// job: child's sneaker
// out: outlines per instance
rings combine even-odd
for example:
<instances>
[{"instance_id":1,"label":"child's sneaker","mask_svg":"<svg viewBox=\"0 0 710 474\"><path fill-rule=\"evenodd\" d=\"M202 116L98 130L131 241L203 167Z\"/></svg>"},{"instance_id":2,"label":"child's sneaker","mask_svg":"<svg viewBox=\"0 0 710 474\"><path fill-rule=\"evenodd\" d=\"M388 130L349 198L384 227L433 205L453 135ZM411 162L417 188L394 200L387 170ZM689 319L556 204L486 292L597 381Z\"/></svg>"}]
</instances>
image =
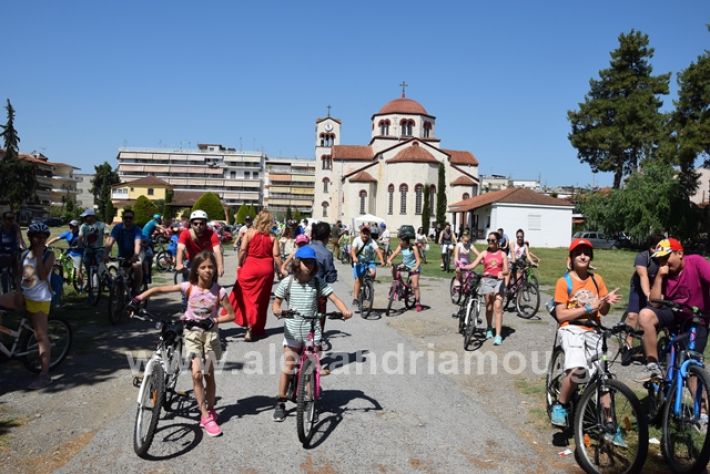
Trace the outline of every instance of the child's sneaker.
<instances>
[{"instance_id":1,"label":"child's sneaker","mask_svg":"<svg viewBox=\"0 0 710 474\"><path fill-rule=\"evenodd\" d=\"M417 312L421 312L423 309L422 305L418 303L417 303L415 307L416 311Z\"/></svg>"},{"instance_id":2,"label":"child's sneaker","mask_svg":"<svg viewBox=\"0 0 710 474\"><path fill-rule=\"evenodd\" d=\"M617 427L617 429L612 441L612 442L615 446L623 448L627 448L628 446L623 437L620 427Z\"/></svg>"},{"instance_id":3,"label":"child's sneaker","mask_svg":"<svg viewBox=\"0 0 710 474\"><path fill-rule=\"evenodd\" d=\"M286 413L285 408L285 403L280 401L276 404L273 415L273 420L277 422L281 422L285 420Z\"/></svg>"},{"instance_id":4,"label":"child's sneaker","mask_svg":"<svg viewBox=\"0 0 710 474\"><path fill-rule=\"evenodd\" d=\"M219 426L211 414L206 418L202 418L200 422L200 427L204 429L208 436L214 437L218 436L222 434L222 432Z\"/></svg>"},{"instance_id":5,"label":"child's sneaker","mask_svg":"<svg viewBox=\"0 0 710 474\"><path fill-rule=\"evenodd\" d=\"M501 336L497 335L494 340L494 345L496 345L497 346L502 344L502 340Z\"/></svg>"},{"instance_id":6,"label":"child's sneaker","mask_svg":"<svg viewBox=\"0 0 710 474\"><path fill-rule=\"evenodd\" d=\"M217 422L218 418L217 412L214 409L208 410L209 415Z\"/></svg>"},{"instance_id":7,"label":"child's sneaker","mask_svg":"<svg viewBox=\"0 0 710 474\"><path fill-rule=\"evenodd\" d=\"M493 333L492 329L488 329L486 332L486 340L494 338L493 337Z\"/></svg>"},{"instance_id":8,"label":"child's sneaker","mask_svg":"<svg viewBox=\"0 0 710 474\"><path fill-rule=\"evenodd\" d=\"M567 420L568 414L566 409L559 403L555 403L552 408L551 415L551 424L558 427L567 428Z\"/></svg>"}]
</instances>

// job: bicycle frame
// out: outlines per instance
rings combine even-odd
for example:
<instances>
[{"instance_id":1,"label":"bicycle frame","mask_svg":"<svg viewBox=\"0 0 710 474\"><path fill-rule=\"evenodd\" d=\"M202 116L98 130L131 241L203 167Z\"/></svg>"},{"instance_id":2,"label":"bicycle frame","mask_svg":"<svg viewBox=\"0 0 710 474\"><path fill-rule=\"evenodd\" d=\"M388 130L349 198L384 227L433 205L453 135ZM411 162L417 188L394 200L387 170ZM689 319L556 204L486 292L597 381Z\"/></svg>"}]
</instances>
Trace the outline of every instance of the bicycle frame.
<instances>
[{"instance_id":1,"label":"bicycle frame","mask_svg":"<svg viewBox=\"0 0 710 474\"><path fill-rule=\"evenodd\" d=\"M9 358L14 358L23 356L29 354L34 351L16 352L19 344L21 334L25 329L34 332L34 330L28 322L28 319L23 317L17 329L13 330L3 325L0 325L0 332L13 338L13 343L10 349L7 348L1 340L0 343L0 353Z\"/></svg>"}]
</instances>

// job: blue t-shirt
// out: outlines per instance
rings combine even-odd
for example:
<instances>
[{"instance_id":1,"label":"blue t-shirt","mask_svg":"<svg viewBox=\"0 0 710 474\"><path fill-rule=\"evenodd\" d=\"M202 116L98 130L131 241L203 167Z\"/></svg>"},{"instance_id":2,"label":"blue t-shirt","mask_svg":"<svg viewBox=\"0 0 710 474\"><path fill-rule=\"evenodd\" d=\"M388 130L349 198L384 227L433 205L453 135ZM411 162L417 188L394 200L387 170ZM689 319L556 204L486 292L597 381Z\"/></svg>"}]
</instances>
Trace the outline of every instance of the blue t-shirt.
<instances>
[{"instance_id":1,"label":"blue t-shirt","mask_svg":"<svg viewBox=\"0 0 710 474\"><path fill-rule=\"evenodd\" d=\"M136 239L141 240L142 238L141 228L135 225L128 229L124 228L123 223L119 223L112 229L111 234L118 246L118 256L122 258L130 258L134 256L134 244Z\"/></svg>"},{"instance_id":2,"label":"blue t-shirt","mask_svg":"<svg viewBox=\"0 0 710 474\"><path fill-rule=\"evenodd\" d=\"M78 243L78 236L79 238L78 232L75 234L70 230L60 234L59 238L67 241L69 245L70 249L69 248L68 254L73 257L82 256L82 249L78 249L74 248Z\"/></svg>"},{"instance_id":3,"label":"blue t-shirt","mask_svg":"<svg viewBox=\"0 0 710 474\"><path fill-rule=\"evenodd\" d=\"M142 232L144 240L151 242L152 240L152 234L154 231L157 225L157 221L154 219L150 219L143 227Z\"/></svg>"}]
</instances>

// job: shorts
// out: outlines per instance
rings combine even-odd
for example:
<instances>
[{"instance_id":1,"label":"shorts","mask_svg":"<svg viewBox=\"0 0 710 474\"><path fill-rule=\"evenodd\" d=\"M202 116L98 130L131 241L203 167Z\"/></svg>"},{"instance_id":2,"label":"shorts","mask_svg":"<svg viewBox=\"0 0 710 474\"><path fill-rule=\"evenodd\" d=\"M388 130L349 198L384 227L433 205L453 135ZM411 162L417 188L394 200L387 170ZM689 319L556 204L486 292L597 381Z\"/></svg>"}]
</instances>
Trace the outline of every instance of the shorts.
<instances>
[{"instance_id":1,"label":"shorts","mask_svg":"<svg viewBox=\"0 0 710 474\"><path fill-rule=\"evenodd\" d=\"M677 327L678 323L683 320L678 320L672 310L668 308L656 308L649 306L647 308L654 312L659 321L658 328L664 328ZM696 329L695 352L703 353L707 343L708 329L704 326L697 326ZM685 348L688 340L686 340L682 343Z\"/></svg>"},{"instance_id":2,"label":"shorts","mask_svg":"<svg viewBox=\"0 0 710 474\"><path fill-rule=\"evenodd\" d=\"M565 371L578 368L583 368L587 370L590 376L594 373L596 366L590 362L592 358L601 351L601 336L594 331L584 329L580 327L570 326L566 326L558 329L558 334L562 348L565 354L564 367Z\"/></svg>"},{"instance_id":3,"label":"shorts","mask_svg":"<svg viewBox=\"0 0 710 474\"><path fill-rule=\"evenodd\" d=\"M499 295L497 294L503 295L503 290L504 280L495 278L487 277L482 277L480 283L478 293L481 295L494 294Z\"/></svg>"},{"instance_id":4,"label":"shorts","mask_svg":"<svg viewBox=\"0 0 710 474\"><path fill-rule=\"evenodd\" d=\"M639 313L641 309L647 306L648 300L645 294L640 290L631 285L629 293L629 297L627 309L628 312Z\"/></svg>"},{"instance_id":5,"label":"shorts","mask_svg":"<svg viewBox=\"0 0 710 474\"><path fill-rule=\"evenodd\" d=\"M24 301L25 308L28 313L43 313L48 315L50 313L51 301L35 301L25 298Z\"/></svg>"},{"instance_id":6,"label":"shorts","mask_svg":"<svg viewBox=\"0 0 710 474\"><path fill-rule=\"evenodd\" d=\"M80 269L82 257L81 255L75 256L71 256L70 254L70 257L73 263L73 268L78 270L79 269Z\"/></svg>"},{"instance_id":7,"label":"shorts","mask_svg":"<svg viewBox=\"0 0 710 474\"><path fill-rule=\"evenodd\" d=\"M358 263L353 265L353 278L360 278L365 275L366 270L370 270L375 271L376 267L375 262L370 262L362 263L358 262Z\"/></svg>"},{"instance_id":8,"label":"shorts","mask_svg":"<svg viewBox=\"0 0 710 474\"><path fill-rule=\"evenodd\" d=\"M453 252L454 246L453 244L442 244L441 247L441 254L445 254L447 253L447 249Z\"/></svg>"},{"instance_id":9,"label":"shorts","mask_svg":"<svg viewBox=\"0 0 710 474\"><path fill-rule=\"evenodd\" d=\"M222 358L222 349L219 336L219 332L216 328L209 331L205 331L197 329L185 329L183 337L184 341L184 351L186 356L191 360L192 356L199 357L205 359L209 357L209 353L212 352L216 361Z\"/></svg>"}]
</instances>

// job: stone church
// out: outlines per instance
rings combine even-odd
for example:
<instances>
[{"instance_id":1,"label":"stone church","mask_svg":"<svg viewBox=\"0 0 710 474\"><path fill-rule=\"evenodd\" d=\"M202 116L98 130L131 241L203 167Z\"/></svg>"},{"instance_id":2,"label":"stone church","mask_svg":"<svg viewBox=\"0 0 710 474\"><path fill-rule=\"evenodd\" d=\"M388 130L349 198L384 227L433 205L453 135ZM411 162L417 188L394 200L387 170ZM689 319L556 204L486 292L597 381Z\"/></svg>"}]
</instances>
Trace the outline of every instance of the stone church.
<instances>
[{"instance_id":1,"label":"stone church","mask_svg":"<svg viewBox=\"0 0 710 474\"><path fill-rule=\"evenodd\" d=\"M430 189L431 221L435 221L435 214L439 164L443 163L445 169L447 202L451 204L477 195L479 186L478 162L472 152L442 148L436 125L436 117L429 114L421 104L407 97L403 91L402 96L387 103L371 117L371 139L367 145L341 145L342 122L329 115L316 121L316 144L315 148L316 176L313 218L333 223L338 220L350 226L354 219L365 214L372 214L385 220L390 230L394 231L403 225L421 226L425 187Z\"/></svg>"}]
</instances>

